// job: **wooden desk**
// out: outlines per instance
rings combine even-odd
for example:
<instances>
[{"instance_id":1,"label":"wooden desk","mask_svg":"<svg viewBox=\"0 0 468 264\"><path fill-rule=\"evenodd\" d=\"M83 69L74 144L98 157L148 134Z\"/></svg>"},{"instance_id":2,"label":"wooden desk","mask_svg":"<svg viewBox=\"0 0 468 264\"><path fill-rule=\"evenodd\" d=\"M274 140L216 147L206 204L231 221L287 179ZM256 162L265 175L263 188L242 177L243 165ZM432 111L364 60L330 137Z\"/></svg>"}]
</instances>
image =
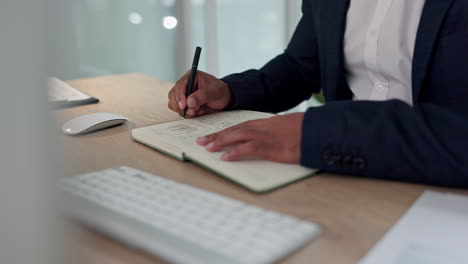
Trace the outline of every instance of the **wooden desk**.
<instances>
[{"instance_id":1,"label":"wooden desk","mask_svg":"<svg viewBox=\"0 0 468 264\"><path fill-rule=\"evenodd\" d=\"M131 120L123 126L79 137L72 137L61 134L59 140L65 149L65 159L69 161L65 175L70 176L102 169L126 165L234 198L242 201L318 223L324 227L325 232L318 240L286 259L284 263L356 263L388 231L428 186L416 185L325 174L316 176L265 195L256 195L220 177L190 163L184 163L161 154L141 144L131 141L131 129L180 119L177 115L167 108L167 93L173 85L141 74L130 74L89 79L70 81L71 85L102 100L99 104L55 111L58 130L64 121L87 113L102 112L120 113ZM162 263L164 262L139 251L127 248L122 244L94 232L83 230L83 246L87 263L103 264L128 263L137 264ZM429 187L434 190L449 191L448 189ZM450 191L467 193L466 191L450 190Z\"/></svg>"}]
</instances>

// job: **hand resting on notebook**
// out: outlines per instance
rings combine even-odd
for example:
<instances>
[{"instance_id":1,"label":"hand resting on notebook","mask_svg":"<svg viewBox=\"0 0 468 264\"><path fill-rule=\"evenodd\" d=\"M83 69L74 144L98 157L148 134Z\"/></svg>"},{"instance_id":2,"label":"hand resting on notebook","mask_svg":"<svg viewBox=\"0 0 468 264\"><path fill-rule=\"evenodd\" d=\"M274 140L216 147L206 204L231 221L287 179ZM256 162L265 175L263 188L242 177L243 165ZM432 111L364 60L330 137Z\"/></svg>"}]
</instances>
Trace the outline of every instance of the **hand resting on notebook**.
<instances>
[{"instance_id":1,"label":"hand resting on notebook","mask_svg":"<svg viewBox=\"0 0 468 264\"><path fill-rule=\"evenodd\" d=\"M276 162L289 163L299 163L301 152L302 124L304 117L304 113L298 113L281 116L276 116L271 118L249 121L240 124L210 135L198 138L197 143L206 147L207 151L214 152L222 151L227 148L231 148L223 154L221 158L226 161L236 161L246 159L257 158L264 159Z\"/></svg>"}]
</instances>

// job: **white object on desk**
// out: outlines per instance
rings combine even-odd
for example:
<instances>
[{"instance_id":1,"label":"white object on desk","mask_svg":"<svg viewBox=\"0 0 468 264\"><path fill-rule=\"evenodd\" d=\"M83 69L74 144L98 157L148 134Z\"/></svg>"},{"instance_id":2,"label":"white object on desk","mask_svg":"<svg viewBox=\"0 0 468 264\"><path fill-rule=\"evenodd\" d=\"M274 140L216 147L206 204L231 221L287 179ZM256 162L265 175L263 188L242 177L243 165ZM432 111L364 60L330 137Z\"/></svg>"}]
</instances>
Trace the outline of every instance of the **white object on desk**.
<instances>
[{"instance_id":1,"label":"white object on desk","mask_svg":"<svg viewBox=\"0 0 468 264\"><path fill-rule=\"evenodd\" d=\"M254 206L157 176L127 167L122 167L87 174L63 180L58 185L66 192L62 200L65 212L90 226L124 241L135 247L142 249L175 263L206 264L274 263L319 236L321 230L318 225Z\"/></svg>"},{"instance_id":2,"label":"white object on desk","mask_svg":"<svg viewBox=\"0 0 468 264\"><path fill-rule=\"evenodd\" d=\"M59 79L54 77L48 78L48 92L49 102L52 107L64 107L96 103L100 101L96 98L88 95L84 93L79 90L72 87L66 83Z\"/></svg>"},{"instance_id":3,"label":"white object on desk","mask_svg":"<svg viewBox=\"0 0 468 264\"><path fill-rule=\"evenodd\" d=\"M99 130L111 127L122 124L128 120L127 118L120 115L107 113L95 113L81 116L71 120L65 123L62 128L63 132L70 135L78 135L88 133Z\"/></svg>"},{"instance_id":4,"label":"white object on desk","mask_svg":"<svg viewBox=\"0 0 468 264\"><path fill-rule=\"evenodd\" d=\"M363 264L451 264L468 263L468 197L459 195L439 193L430 191L426 191L416 202L412 207L373 249L368 254L360 263Z\"/></svg>"}]
</instances>

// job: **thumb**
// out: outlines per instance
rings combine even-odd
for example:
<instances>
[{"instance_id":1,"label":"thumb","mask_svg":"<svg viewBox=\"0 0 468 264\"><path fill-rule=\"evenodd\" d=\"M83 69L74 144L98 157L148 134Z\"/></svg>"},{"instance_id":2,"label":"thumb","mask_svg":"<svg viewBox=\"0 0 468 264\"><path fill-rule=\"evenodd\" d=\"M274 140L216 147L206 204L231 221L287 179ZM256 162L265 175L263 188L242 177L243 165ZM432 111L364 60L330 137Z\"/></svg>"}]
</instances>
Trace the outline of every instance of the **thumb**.
<instances>
[{"instance_id":1,"label":"thumb","mask_svg":"<svg viewBox=\"0 0 468 264\"><path fill-rule=\"evenodd\" d=\"M188 108L193 109L197 109L206 104L207 104L208 100L208 95L206 89L199 89L190 95L187 100L187 104Z\"/></svg>"}]
</instances>

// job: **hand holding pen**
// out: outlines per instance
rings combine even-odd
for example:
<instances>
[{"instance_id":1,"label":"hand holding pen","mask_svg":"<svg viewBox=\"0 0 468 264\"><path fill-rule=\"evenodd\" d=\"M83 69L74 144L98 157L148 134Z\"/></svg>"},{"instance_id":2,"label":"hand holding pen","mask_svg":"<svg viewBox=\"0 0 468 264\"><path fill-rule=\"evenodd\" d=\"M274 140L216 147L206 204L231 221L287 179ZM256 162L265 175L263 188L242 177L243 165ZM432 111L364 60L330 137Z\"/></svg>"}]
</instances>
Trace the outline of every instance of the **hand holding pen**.
<instances>
[{"instance_id":1,"label":"hand holding pen","mask_svg":"<svg viewBox=\"0 0 468 264\"><path fill-rule=\"evenodd\" d=\"M198 64L201 48L197 48L194 58L194 67L181 78L169 92L169 100L168 107L172 110L187 118L192 118L218 112L223 110L230 104L233 97L230 88L224 81L220 80L213 76L204 72L198 70Z\"/></svg>"}]
</instances>

